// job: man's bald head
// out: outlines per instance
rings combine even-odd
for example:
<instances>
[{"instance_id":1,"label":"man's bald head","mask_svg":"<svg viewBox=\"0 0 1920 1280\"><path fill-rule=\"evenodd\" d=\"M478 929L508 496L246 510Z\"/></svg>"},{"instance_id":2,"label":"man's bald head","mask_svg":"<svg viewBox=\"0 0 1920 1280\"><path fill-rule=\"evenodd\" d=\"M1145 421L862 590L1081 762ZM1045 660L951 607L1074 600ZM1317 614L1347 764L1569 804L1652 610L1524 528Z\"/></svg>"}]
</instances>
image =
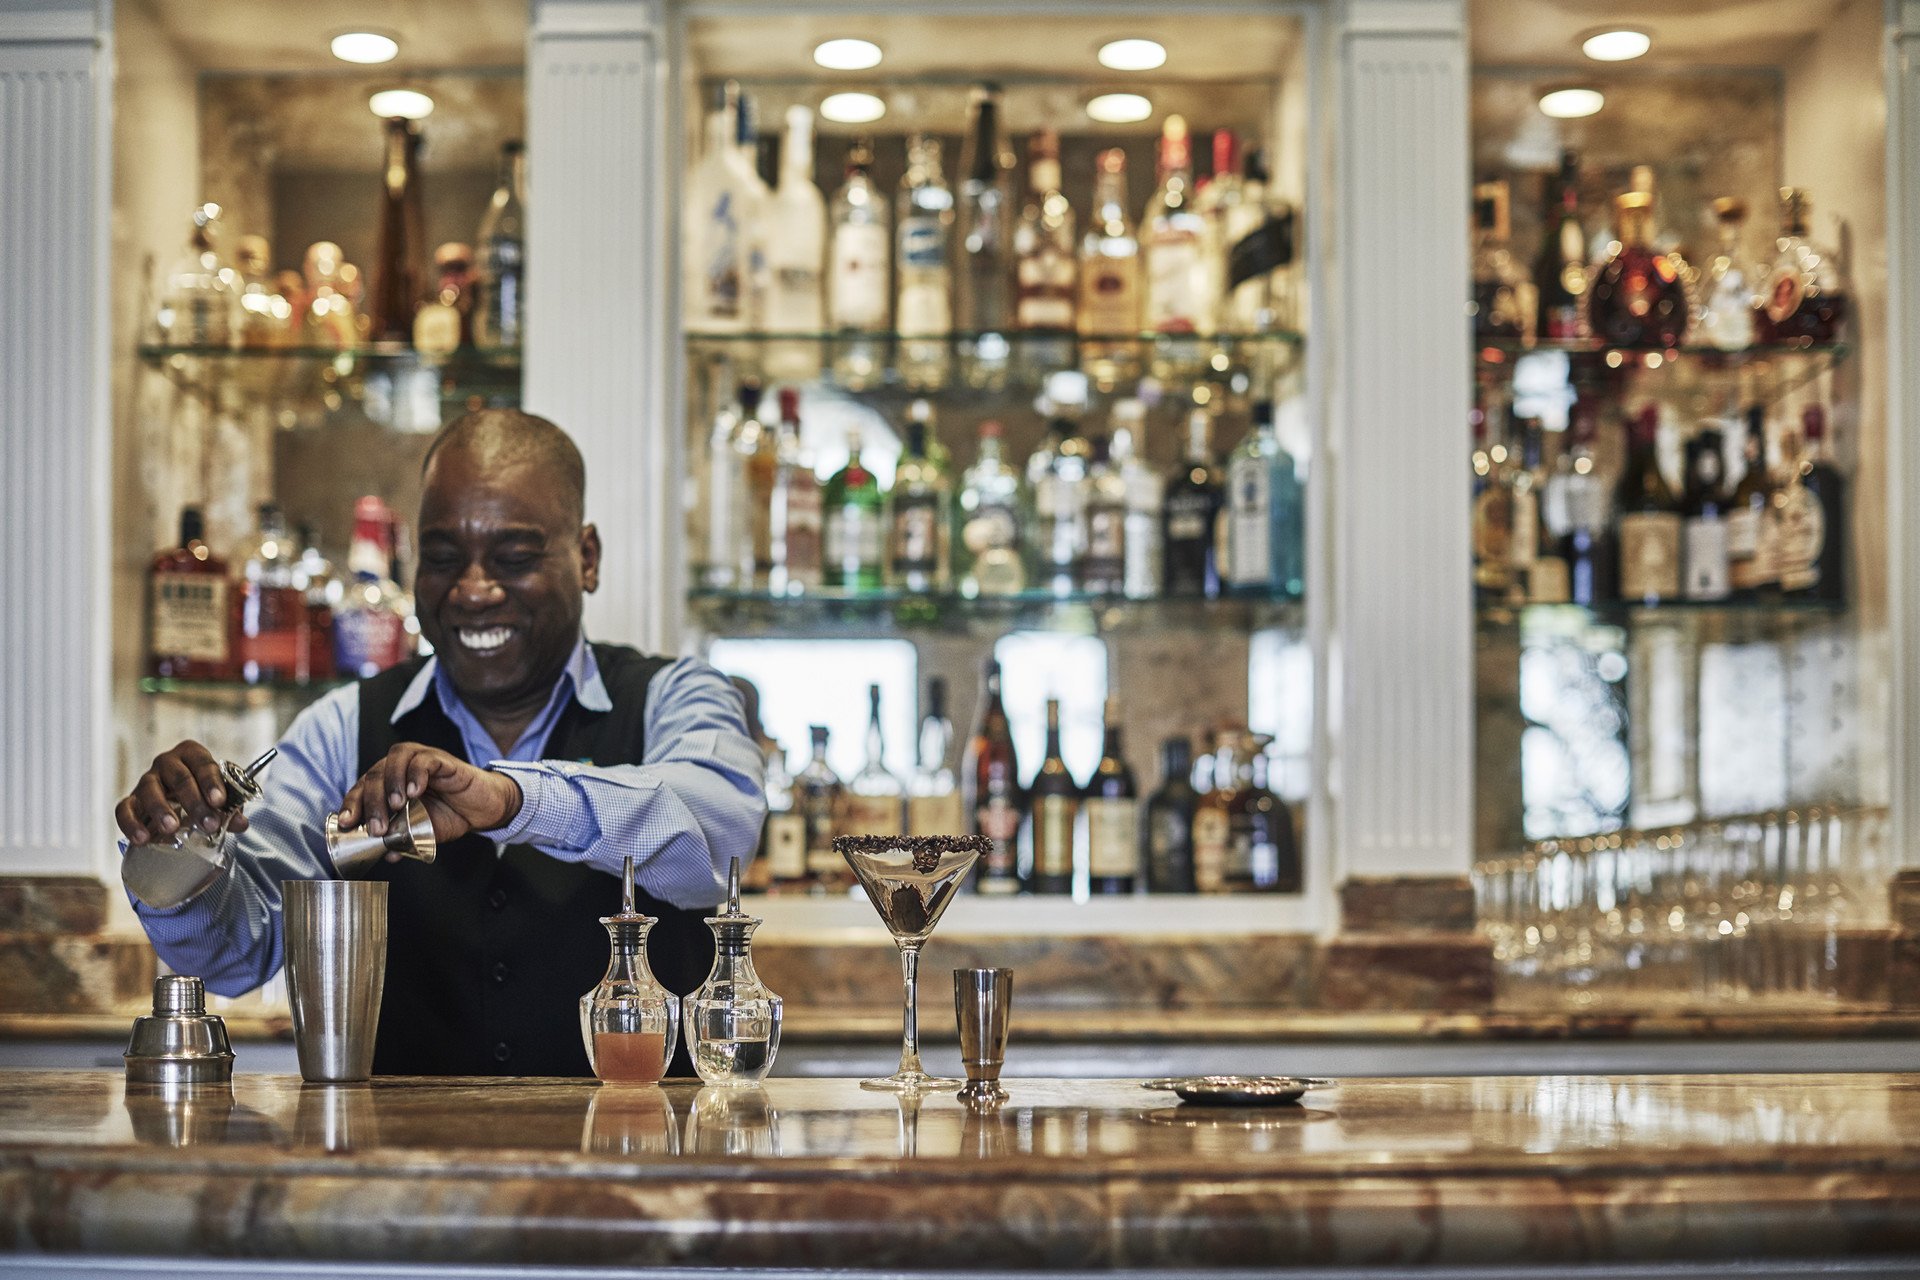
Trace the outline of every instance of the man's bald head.
<instances>
[{"instance_id":1,"label":"man's bald head","mask_svg":"<svg viewBox=\"0 0 1920 1280\"><path fill-rule=\"evenodd\" d=\"M530 466L540 475L542 482L565 494L575 523L584 522L585 471L583 457L570 437L552 421L514 409L487 409L466 413L445 426L434 438L423 461L423 476L431 471L437 454L455 449L467 454L484 470L514 466Z\"/></svg>"}]
</instances>

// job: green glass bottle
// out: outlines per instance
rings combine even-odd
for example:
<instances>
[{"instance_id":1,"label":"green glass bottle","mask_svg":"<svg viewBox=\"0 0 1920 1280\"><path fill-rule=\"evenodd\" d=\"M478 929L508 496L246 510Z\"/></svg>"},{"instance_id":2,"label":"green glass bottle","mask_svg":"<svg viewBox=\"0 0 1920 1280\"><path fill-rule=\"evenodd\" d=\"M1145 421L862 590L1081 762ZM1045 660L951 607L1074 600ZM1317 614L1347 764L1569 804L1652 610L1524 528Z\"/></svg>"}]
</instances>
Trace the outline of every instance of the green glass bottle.
<instances>
[{"instance_id":1,"label":"green glass bottle","mask_svg":"<svg viewBox=\"0 0 1920 1280\"><path fill-rule=\"evenodd\" d=\"M885 496L876 475L861 463L861 439L857 431L847 432L848 463L831 477L825 488L825 583L828 588L851 593L877 592L882 588L884 576L883 552L886 540Z\"/></svg>"}]
</instances>

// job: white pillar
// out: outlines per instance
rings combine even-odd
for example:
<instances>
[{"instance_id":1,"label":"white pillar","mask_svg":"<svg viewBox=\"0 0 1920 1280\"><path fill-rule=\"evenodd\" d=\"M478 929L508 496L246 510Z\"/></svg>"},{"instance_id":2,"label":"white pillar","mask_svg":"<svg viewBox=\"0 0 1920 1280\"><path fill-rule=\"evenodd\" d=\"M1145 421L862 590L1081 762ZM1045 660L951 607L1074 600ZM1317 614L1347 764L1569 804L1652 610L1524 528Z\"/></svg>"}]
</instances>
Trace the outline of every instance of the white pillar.
<instances>
[{"instance_id":1,"label":"white pillar","mask_svg":"<svg viewBox=\"0 0 1920 1280\"><path fill-rule=\"evenodd\" d=\"M89 0L0 0L0 539L0 771L0 874L94 873L104 859L109 832L110 549L106 270L110 198L106 164L110 99L106 21Z\"/></svg>"},{"instance_id":2,"label":"white pillar","mask_svg":"<svg viewBox=\"0 0 1920 1280\"><path fill-rule=\"evenodd\" d=\"M535 0L528 63L529 196L528 259L529 334L524 357L524 407L556 421L580 444L588 466L588 517L598 525L606 550L601 590L587 605L588 634L669 654L677 649L681 575L676 366L670 349L678 300L668 244L677 212L677 112L673 110L667 30L661 5L640 0Z\"/></svg>"},{"instance_id":3,"label":"white pillar","mask_svg":"<svg viewBox=\"0 0 1920 1280\"><path fill-rule=\"evenodd\" d=\"M1920 510L1910 497L1920 490L1920 395L1920 178L1920 0L1887 0L1888 34L1885 69L1887 124L1888 348L1890 368L1887 432L1889 465L1886 488L1889 525L1889 613L1891 624L1893 693L1891 791L1895 865L1920 869Z\"/></svg>"},{"instance_id":4,"label":"white pillar","mask_svg":"<svg viewBox=\"0 0 1920 1280\"><path fill-rule=\"evenodd\" d=\"M1473 651L1468 489L1462 461L1470 397L1468 52L1462 0L1345 0L1338 37L1337 180L1333 352L1332 463L1335 689L1336 837L1343 876L1463 876L1471 867Z\"/></svg>"}]
</instances>

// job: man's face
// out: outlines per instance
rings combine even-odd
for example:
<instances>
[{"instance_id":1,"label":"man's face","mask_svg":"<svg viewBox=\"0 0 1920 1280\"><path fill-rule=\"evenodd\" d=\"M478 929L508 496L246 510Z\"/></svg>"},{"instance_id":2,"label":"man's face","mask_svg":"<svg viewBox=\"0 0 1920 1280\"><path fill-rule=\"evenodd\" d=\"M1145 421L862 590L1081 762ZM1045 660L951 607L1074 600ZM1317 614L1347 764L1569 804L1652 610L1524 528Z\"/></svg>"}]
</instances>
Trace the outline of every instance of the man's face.
<instances>
[{"instance_id":1,"label":"man's face","mask_svg":"<svg viewBox=\"0 0 1920 1280\"><path fill-rule=\"evenodd\" d=\"M510 708L544 699L569 657L579 633L583 593L596 590L600 544L593 527L578 524L563 481L534 461L495 462L468 448L451 447L436 454L427 474L420 515L419 564L414 588L421 627L462 698L478 708Z\"/></svg>"}]
</instances>

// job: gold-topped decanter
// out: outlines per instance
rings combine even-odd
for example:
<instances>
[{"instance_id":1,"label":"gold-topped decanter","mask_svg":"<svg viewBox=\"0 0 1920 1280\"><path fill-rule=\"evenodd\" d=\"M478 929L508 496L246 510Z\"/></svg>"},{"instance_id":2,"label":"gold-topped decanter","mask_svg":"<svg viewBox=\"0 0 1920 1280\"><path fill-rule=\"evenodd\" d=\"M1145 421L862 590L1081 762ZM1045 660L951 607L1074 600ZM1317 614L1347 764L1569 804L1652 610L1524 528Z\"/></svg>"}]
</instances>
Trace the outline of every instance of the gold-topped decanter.
<instances>
[{"instance_id":1,"label":"gold-topped decanter","mask_svg":"<svg viewBox=\"0 0 1920 1280\"><path fill-rule=\"evenodd\" d=\"M784 1002L760 981L751 957L751 935L762 921L740 911L740 861L736 857L730 864L727 911L705 919L715 936L715 960L704 984L684 999L684 1023L695 1070L708 1085L755 1086L767 1077L778 1050Z\"/></svg>"},{"instance_id":2,"label":"gold-topped decanter","mask_svg":"<svg viewBox=\"0 0 1920 1280\"><path fill-rule=\"evenodd\" d=\"M623 862L623 910L600 921L610 936L611 954L606 977L580 1000L581 1028L589 1060L596 1075L604 1082L653 1083L662 1080L676 1044L680 1011L679 999L657 982L646 960L646 939L657 919L635 911L633 858L630 854Z\"/></svg>"}]
</instances>

